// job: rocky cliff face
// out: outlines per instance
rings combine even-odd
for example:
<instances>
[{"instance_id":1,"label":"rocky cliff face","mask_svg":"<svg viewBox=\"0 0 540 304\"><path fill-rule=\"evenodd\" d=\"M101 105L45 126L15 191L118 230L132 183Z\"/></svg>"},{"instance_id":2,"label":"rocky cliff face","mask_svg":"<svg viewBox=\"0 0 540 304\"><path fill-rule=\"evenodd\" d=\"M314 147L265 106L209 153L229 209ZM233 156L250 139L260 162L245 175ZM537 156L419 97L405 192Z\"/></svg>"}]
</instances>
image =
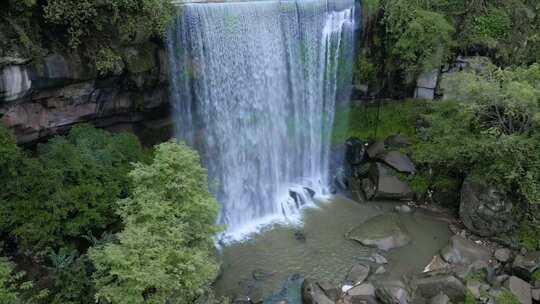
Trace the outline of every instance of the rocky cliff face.
<instances>
[{"instance_id":1,"label":"rocky cliff face","mask_svg":"<svg viewBox=\"0 0 540 304\"><path fill-rule=\"evenodd\" d=\"M167 59L164 49L156 43L148 42L142 45L124 48L122 56L124 67L112 76L100 77L93 67L89 67L77 54L66 54L52 53L39 60L31 60L23 58L0 58L0 123L12 130L21 144L33 143L64 131L74 124L82 122L91 122L97 126L109 128L128 127L136 131L147 131L151 129L163 129L169 125L169 98L167 78Z\"/></svg>"}]
</instances>

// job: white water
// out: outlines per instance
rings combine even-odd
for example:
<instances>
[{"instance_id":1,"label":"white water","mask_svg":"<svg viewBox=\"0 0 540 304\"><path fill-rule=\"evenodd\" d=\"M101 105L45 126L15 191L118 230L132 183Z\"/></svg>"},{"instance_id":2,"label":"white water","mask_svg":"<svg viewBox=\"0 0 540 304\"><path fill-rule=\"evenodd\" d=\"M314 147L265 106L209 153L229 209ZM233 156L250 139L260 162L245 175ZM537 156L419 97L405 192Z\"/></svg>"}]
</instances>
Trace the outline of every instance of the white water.
<instances>
[{"instance_id":1,"label":"white water","mask_svg":"<svg viewBox=\"0 0 540 304\"><path fill-rule=\"evenodd\" d=\"M235 240L262 224L274 221L298 222L301 208L313 204L312 195L305 187L315 191L315 197L328 195L328 172L330 139L336 103L350 82L354 21L354 0L293 0L289 1L266 1L190 4L182 6L181 13L168 35L171 88L178 137L184 139L201 153L204 164L209 169L210 187L221 204L220 223L227 224L227 235Z\"/></svg>"}]
</instances>

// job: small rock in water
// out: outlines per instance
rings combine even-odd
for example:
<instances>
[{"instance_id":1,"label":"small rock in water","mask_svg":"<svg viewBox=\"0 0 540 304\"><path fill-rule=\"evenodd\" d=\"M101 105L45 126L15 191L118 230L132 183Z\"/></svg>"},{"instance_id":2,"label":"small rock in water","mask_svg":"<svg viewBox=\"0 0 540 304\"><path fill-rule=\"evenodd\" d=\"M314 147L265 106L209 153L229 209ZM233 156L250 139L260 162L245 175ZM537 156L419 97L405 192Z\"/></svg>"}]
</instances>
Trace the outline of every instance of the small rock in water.
<instances>
[{"instance_id":1,"label":"small rock in water","mask_svg":"<svg viewBox=\"0 0 540 304\"><path fill-rule=\"evenodd\" d=\"M306 237L303 231L297 230L294 233L294 237L297 241L304 242L306 241Z\"/></svg>"},{"instance_id":2,"label":"small rock in water","mask_svg":"<svg viewBox=\"0 0 540 304\"><path fill-rule=\"evenodd\" d=\"M348 233L348 238L357 241L365 246L376 247L381 250L387 251L396 248L404 246L411 242L411 238L397 216L393 215L381 215L370 219L355 228Z\"/></svg>"},{"instance_id":3,"label":"small rock in water","mask_svg":"<svg viewBox=\"0 0 540 304\"><path fill-rule=\"evenodd\" d=\"M376 269L375 274L382 274L386 273L386 270L384 266L380 266Z\"/></svg>"},{"instance_id":4,"label":"small rock in water","mask_svg":"<svg viewBox=\"0 0 540 304\"><path fill-rule=\"evenodd\" d=\"M431 299L429 302L429 304L449 304L450 302L450 300L448 296L441 292L439 294L432 298Z\"/></svg>"},{"instance_id":5,"label":"small rock in water","mask_svg":"<svg viewBox=\"0 0 540 304\"><path fill-rule=\"evenodd\" d=\"M377 264L387 264L388 262L388 261L385 257L378 253L373 253L371 256L372 260Z\"/></svg>"},{"instance_id":6,"label":"small rock in water","mask_svg":"<svg viewBox=\"0 0 540 304\"><path fill-rule=\"evenodd\" d=\"M272 272L268 272L262 269L256 269L252 271L252 275L253 279L257 281L261 281L266 279L272 276L273 274Z\"/></svg>"},{"instance_id":7,"label":"small rock in water","mask_svg":"<svg viewBox=\"0 0 540 304\"><path fill-rule=\"evenodd\" d=\"M400 206L396 206L394 209L397 213L408 214L412 212L413 211L412 208L407 205L398 205Z\"/></svg>"}]
</instances>

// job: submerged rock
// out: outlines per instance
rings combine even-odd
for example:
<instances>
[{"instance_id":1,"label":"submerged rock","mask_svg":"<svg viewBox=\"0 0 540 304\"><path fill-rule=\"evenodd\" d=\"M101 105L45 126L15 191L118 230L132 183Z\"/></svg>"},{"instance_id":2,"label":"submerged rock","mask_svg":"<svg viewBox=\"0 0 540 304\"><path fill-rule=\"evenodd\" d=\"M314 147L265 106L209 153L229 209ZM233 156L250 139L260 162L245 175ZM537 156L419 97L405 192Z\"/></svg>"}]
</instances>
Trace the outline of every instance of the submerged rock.
<instances>
[{"instance_id":1,"label":"submerged rock","mask_svg":"<svg viewBox=\"0 0 540 304\"><path fill-rule=\"evenodd\" d=\"M467 228L478 235L485 236L492 236L509 231L516 225L516 214L513 203L503 194L494 187L476 181L471 178L467 178L463 184L461 191L461 198L459 211L460 217Z\"/></svg>"},{"instance_id":2,"label":"submerged rock","mask_svg":"<svg viewBox=\"0 0 540 304\"><path fill-rule=\"evenodd\" d=\"M487 263L491 257L491 253L487 248L477 244L458 235L454 235L456 236L451 237L448 245L442 250L441 255L446 262L453 264L471 264L479 261Z\"/></svg>"},{"instance_id":3,"label":"submerged rock","mask_svg":"<svg viewBox=\"0 0 540 304\"><path fill-rule=\"evenodd\" d=\"M348 233L348 238L357 241L365 246L376 247L381 250L387 251L399 247L405 246L411 242L411 238L404 227L401 225L398 216L386 214L374 217L355 228Z\"/></svg>"}]
</instances>

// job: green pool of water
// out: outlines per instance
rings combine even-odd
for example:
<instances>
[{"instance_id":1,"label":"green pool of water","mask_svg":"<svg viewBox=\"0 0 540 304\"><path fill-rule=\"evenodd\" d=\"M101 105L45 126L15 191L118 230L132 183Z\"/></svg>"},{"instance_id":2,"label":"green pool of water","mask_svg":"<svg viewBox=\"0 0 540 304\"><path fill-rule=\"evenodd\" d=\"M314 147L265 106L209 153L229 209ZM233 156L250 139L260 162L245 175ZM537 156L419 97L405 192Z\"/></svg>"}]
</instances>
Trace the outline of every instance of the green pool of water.
<instances>
[{"instance_id":1,"label":"green pool of water","mask_svg":"<svg viewBox=\"0 0 540 304\"><path fill-rule=\"evenodd\" d=\"M303 227L293 227L277 225L260 234L253 236L250 240L225 247L221 250L222 272L215 284L217 294L232 297L249 294L255 289L265 297L279 291L289 276L296 274L317 280L326 280L338 284L343 281L350 267L375 252L380 252L373 248L365 247L356 242L347 239L345 235L348 231L375 216L393 211L396 204L387 202L359 203L338 195L329 202L321 204L319 208L304 210ZM446 244L451 234L446 223L418 210L412 214L401 214L397 218L410 234L412 241L409 245L383 253L390 263L386 266L387 273L383 275L398 277L422 271L436 252ZM305 236L305 240L299 239L299 231Z\"/></svg>"}]
</instances>

